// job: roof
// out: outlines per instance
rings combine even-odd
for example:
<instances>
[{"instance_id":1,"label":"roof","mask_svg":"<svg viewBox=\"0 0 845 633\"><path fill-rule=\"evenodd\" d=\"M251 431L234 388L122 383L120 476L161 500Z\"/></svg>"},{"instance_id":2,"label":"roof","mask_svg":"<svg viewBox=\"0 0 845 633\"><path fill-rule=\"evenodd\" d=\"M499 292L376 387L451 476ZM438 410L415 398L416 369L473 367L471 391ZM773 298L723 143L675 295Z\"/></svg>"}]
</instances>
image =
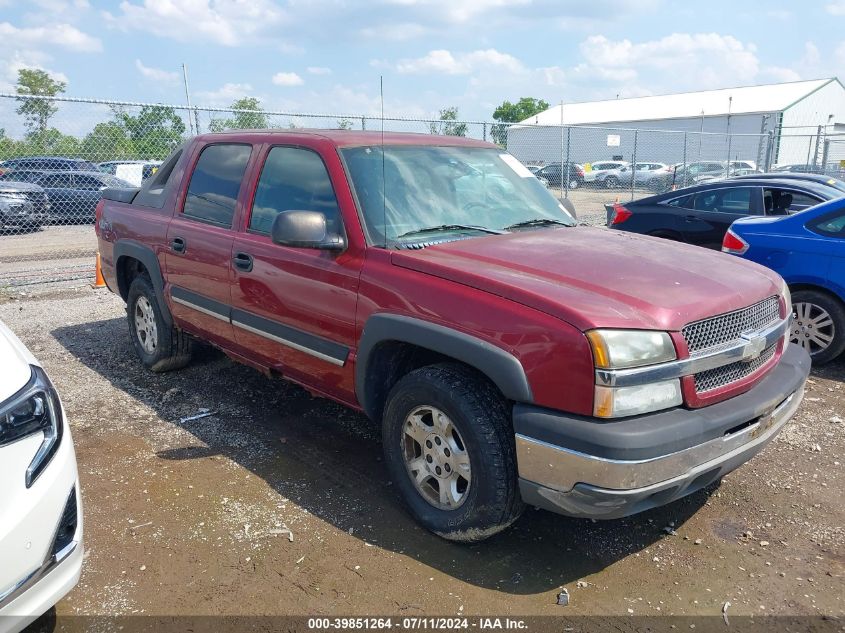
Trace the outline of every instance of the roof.
<instances>
[{"instance_id":1,"label":"roof","mask_svg":"<svg viewBox=\"0 0 845 633\"><path fill-rule=\"evenodd\" d=\"M573 125L700 117L703 111L705 116L778 112L786 109L832 81L839 83L837 78L811 80L664 95L577 103L563 104L563 120L561 120L561 105L556 106L520 122L524 124L557 125Z\"/></svg>"},{"instance_id":2,"label":"roof","mask_svg":"<svg viewBox=\"0 0 845 633\"><path fill-rule=\"evenodd\" d=\"M495 148L497 147L490 143L469 138L457 136L386 131L383 133L379 130L363 130L317 129L296 128L298 129L274 129L236 130L202 135L203 138L211 138L252 137L256 136L267 137L272 137L276 140L289 136L302 136L325 139L337 146L360 146L397 145L465 146Z\"/></svg>"}]
</instances>

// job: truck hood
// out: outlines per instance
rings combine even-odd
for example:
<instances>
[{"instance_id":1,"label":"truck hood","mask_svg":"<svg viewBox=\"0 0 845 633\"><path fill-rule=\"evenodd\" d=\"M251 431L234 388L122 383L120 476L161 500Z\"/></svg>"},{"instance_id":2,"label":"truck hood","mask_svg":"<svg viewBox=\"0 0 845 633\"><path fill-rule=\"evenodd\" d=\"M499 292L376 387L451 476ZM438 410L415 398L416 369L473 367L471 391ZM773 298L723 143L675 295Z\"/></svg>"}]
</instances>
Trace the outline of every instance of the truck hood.
<instances>
[{"instance_id":1,"label":"truck hood","mask_svg":"<svg viewBox=\"0 0 845 633\"><path fill-rule=\"evenodd\" d=\"M9 328L0 322L0 367L0 405L21 389L29 382L32 372L30 365L38 365L37 361L23 344Z\"/></svg>"},{"instance_id":2,"label":"truck hood","mask_svg":"<svg viewBox=\"0 0 845 633\"><path fill-rule=\"evenodd\" d=\"M782 281L777 274L757 264L715 251L662 239L590 227L572 227L521 232L449 242L414 251L393 251L391 260L395 265L446 279L509 299L559 318L582 330L600 327L677 331L690 322L738 309L779 293Z\"/></svg>"}]
</instances>

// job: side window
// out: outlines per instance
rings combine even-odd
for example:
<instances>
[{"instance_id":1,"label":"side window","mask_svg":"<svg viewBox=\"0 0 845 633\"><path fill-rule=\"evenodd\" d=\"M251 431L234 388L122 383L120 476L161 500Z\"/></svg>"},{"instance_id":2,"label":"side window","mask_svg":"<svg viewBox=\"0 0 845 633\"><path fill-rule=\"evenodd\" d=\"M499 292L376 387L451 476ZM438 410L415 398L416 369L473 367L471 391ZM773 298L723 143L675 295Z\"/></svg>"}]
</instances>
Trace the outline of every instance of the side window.
<instances>
[{"instance_id":1,"label":"side window","mask_svg":"<svg viewBox=\"0 0 845 633\"><path fill-rule=\"evenodd\" d=\"M784 215L797 212L817 204L822 201L815 197L800 191L774 188L766 188L763 195L767 214L772 215Z\"/></svg>"},{"instance_id":2,"label":"side window","mask_svg":"<svg viewBox=\"0 0 845 633\"><path fill-rule=\"evenodd\" d=\"M44 187L53 188L70 188L72 185L70 175L59 173L51 174L42 179L39 184Z\"/></svg>"},{"instance_id":3,"label":"side window","mask_svg":"<svg viewBox=\"0 0 845 633\"><path fill-rule=\"evenodd\" d=\"M76 189L93 190L98 190L103 186L103 183L94 177L77 175L78 176L74 176L74 185Z\"/></svg>"},{"instance_id":4,"label":"side window","mask_svg":"<svg viewBox=\"0 0 845 633\"><path fill-rule=\"evenodd\" d=\"M693 196L687 195L689 196L684 196L670 200L667 204L670 206L680 208L693 208L692 203Z\"/></svg>"},{"instance_id":5,"label":"side window","mask_svg":"<svg viewBox=\"0 0 845 633\"><path fill-rule=\"evenodd\" d=\"M256 191L249 223L249 230L268 234L276 217L281 211L294 210L320 211L326 215L328 230L341 231L340 212L330 178L323 161L317 153L309 149L290 147L275 147L270 150L261 173Z\"/></svg>"},{"instance_id":6,"label":"side window","mask_svg":"<svg viewBox=\"0 0 845 633\"><path fill-rule=\"evenodd\" d=\"M830 215L814 222L816 223L808 225L809 229L821 234L836 237L845 238L845 212L840 211L838 214Z\"/></svg>"},{"instance_id":7,"label":"side window","mask_svg":"<svg viewBox=\"0 0 845 633\"><path fill-rule=\"evenodd\" d=\"M231 226L237 199L247 163L252 149L251 145L235 144L216 144L205 147L202 151L193 172L189 183L183 211L183 215L223 226Z\"/></svg>"},{"instance_id":8,"label":"side window","mask_svg":"<svg viewBox=\"0 0 845 633\"><path fill-rule=\"evenodd\" d=\"M693 196L693 203L692 208L702 211L717 212L739 214L747 214L751 212L751 203L752 187L737 187L735 188L701 192Z\"/></svg>"}]
</instances>

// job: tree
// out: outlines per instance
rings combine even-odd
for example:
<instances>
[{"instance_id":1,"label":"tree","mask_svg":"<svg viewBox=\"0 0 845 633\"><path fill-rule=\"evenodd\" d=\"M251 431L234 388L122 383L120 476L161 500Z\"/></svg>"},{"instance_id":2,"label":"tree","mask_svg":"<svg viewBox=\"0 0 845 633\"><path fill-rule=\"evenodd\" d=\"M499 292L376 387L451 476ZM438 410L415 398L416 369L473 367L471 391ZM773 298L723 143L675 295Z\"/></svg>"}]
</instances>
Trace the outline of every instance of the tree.
<instances>
[{"instance_id":1,"label":"tree","mask_svg":"<svg viewBox=\"0 0 845 633\"><path fill-rule=\"evenodd\" d=\"M246 97L235 101L229 106L234 112L234 117L227 119L212 119L209 127L212 132L218 132L230 129L265 129L270 127L267 117L262 108L259 99L252 97Z\"/></svg>"},{"instance_id":2,"label":"tree","mask_svg":"<svg viewBox=\"0 0 845 633\"><path fill-rule=\"evenodd\" d=\"M18 80L16 91L19 95L53 97L65 91L66 83L54 80L47 72L39 69L22 68L18 72ZM20 104L16 112L24 117L25 125L31 133L47 131L49 119L59 110L51 99L31 98L18 98Z\"/></svg>"},{"instance_id":3,"label":"tree","mask_svg":"<svg viewBox=\"0 0 845 633\"><path fill-rule=\"evenodd\" d=\"M162 106L143 106L137 116L133 116L122 110L116 111L116 119L125 129L139 157L145 159L164 159L177 145L182 142L186 129L185 123L172 107Z\"/></svg>"},{"instance_id":4,"label":"tree","mask_svg":"<svg viewBox=\"0 0 845 633\"><path fill-rule=\"evenodd\" d=\"M512 103L506 100L493 111L493 119L504 123L514 123L523 121L534 115L549 109L549 105L545 100L526 97L522 97L517 103ZM508 125L492 125L491 133L495 142L500 145L505 146L507 139L507 133Z\"/></svg>"},{"instance_id":5,"label":"tree","mask_svg":"<svg viewBox=\"0 0 845 633\"><path fill-rule=\"evenodd\" d=\"M350 119L346 118L342 118L337 121L337 129L344 130L351 130L353 127L353 123Z\"/></svg>"},{"instance_id":6,"label":"tree","mask_svg":"<svg viewBox=\"0 0 845 633\"><path fill-rule=\"evenodd\" d=\"M468 128L466 123L461 122L457 122L458 114L458 108L453 106L442 109L439 114L441 120L430 123L430 132L433 134L465 137Z\"/></svg>"},{"instance_id":7,"label":"tree","mask_svg":"<svg viewBox=\"0 0 845 633\"><path fill-rule=\"evenodd\" d=\"M89 160L96 162L102 162L110 160L121 160L136 159L138 155L128 131L124 125L117 121L110 121L97 124L94 128L82 141L81 153Z\"/></svg>"}]
</instances>

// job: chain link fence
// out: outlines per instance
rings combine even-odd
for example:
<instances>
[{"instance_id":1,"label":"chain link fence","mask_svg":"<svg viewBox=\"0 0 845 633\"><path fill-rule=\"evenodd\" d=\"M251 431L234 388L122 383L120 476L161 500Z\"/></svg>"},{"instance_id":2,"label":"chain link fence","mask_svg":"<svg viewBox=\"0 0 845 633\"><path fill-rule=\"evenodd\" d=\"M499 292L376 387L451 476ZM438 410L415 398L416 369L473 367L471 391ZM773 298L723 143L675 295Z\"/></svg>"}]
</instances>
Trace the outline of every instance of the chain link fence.
<instances>
[{"instance_id":1,"label":"chain link fence","mask_svg":"<svg viewBox=\"0 0 845 633\"><path fill-rule=\"evenodd\" d=\"M498 144L531 168L556 197L571 200L580 220L593 224L605 224L606 205L704 181L772 167L783 154L806 156L807 170L845 159L845 135L795 134L783 129L780 134L721 134L584 126L545 126L449 120L429 120L347 114L313 114L157 104L0 94L0 287L92 276L96 242L93 227L95 209L104 187L141 185L173 149L193 134L252 128L321 128L392 131L465 136Z\"/></svg>"}]
</instances>

